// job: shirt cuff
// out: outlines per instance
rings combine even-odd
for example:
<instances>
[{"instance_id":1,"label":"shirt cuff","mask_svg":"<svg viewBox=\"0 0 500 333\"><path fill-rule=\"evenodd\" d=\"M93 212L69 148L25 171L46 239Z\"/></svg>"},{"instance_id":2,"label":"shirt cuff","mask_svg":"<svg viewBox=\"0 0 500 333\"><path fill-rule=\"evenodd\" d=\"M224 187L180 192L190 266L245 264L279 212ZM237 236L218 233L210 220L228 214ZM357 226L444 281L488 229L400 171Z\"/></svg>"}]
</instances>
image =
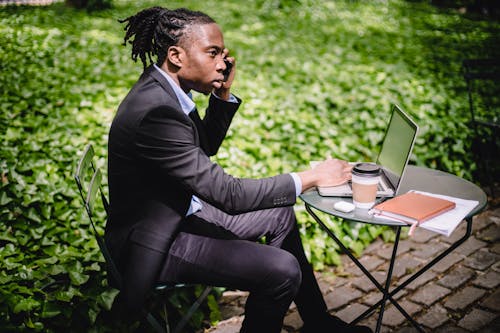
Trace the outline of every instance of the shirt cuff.
<instances>
[{"instance_id":1,"label":"shirt cuff","mask_svg":"<svg viewBox=\"0 0 500 333\"><path fill-rule=\"evenodd\" d=\"M293 179L295 185L296 191L296 196L298 196L301 194L302 190L302 182L299 176L295 173L290 173L290 175Z\"/></svg>"},{"instance_id":2,"label":"shirt cuff","mask_svg":"<svg viewBox=\"0 0 500 333\"><path fill-rule=\"evenodd\" d=\"M227 101L227 102L234 103L238 103L238 101L236 97L232 94L230 94L230 96L228 100ZM214 93L212 93L213 96L220 100L222 100L221 98Z\"/></svg>"}]
</instances>

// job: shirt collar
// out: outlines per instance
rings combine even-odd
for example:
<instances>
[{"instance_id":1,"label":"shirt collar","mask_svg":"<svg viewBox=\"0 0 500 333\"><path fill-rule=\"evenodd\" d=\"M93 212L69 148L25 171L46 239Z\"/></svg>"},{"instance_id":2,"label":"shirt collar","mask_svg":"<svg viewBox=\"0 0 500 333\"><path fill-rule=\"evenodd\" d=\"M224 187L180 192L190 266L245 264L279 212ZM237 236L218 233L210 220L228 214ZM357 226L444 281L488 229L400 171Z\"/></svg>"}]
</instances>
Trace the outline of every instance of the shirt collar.
<instances>
[{"instance_id":1,"label":"shirt collar","mask_svg":"<svg viewBox=\"0 0 500 333\"><path fill-rule=\"evenodd\" d=\"M180 104L183 112L187 115L192 111L195 109L195 103L193 102L191 93L186 94L174 81L168 74L155 64L154 63L154 67L165 77L172 88L173 89Z\"/></svg>"}]
</instances>

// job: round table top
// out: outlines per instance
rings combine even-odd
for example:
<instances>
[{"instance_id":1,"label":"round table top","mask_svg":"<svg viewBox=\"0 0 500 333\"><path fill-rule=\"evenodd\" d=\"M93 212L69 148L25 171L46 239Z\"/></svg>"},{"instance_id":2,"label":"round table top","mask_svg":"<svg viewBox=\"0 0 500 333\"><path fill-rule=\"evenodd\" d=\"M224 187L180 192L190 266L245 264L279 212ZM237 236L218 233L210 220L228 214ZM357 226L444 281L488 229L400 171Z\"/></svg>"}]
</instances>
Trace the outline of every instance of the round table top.
<instances>
[{"instance_id":1,"label":"round table top","mask_svg":"<svg viewBox=\"0 0 500 333\"><path fill-rule=\"evenodd\" d=\"M486 206L487 200L487 196L481 188L474 184L466 180L451 174L441 171L428 168L409 165L406 170L402 183L398 192L400 194L413 190L425 191L430 193L446 195L468 200L475 200L479 202L477 206L465 217L467 218L471 217L479 213ZM354 221L373 224L395 226L408 226L406 223L375 217L369 214L367 209L361 209L357 208L353 211L349 213L344 213L334 209L333 207L336 202L343 201L352 202L352 198L340 197L326 197L320 196L316 190L312 190L300 195L300 198L308 205L318 210L331 215Z\"/></svg>"}]
</instances>

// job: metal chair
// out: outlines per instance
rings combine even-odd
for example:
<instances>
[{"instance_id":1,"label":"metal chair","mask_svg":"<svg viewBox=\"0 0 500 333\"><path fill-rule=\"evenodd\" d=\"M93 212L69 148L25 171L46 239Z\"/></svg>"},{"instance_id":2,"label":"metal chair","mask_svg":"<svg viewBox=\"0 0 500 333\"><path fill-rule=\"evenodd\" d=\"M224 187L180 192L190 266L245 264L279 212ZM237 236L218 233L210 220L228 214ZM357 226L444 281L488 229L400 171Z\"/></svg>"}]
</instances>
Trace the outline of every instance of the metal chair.
<instances>
[{"instance_id":1,"label":"metal chair","mask_svg":"<svg viewBox=\"0 0 500 333\"><path fill-rule=\"evenodd\" d=\"M468 59L463 61L463 73L467 86L471 123L474 135L472 150L476 154L479 169L490 188L492 196L494 196L495 181L500 174L499 162L500 148L500 60L494 59Z\"/></svg>"},{"instance_id":2,"label":"metal chair","mask_svg":"<svg viewBox=\"0 0 500 333\"><path fill-rule=\"evenodd\" d=\"M94 157L94 151L92 145L88 144L85 148L81 157L78 162L74 177L76 182L95 236L101 252L103 254L112 285L120 289L122 285L122 277L107 248L103 237L99 232L95 221L100 220L102 227L107 219L109 205L108 200L103 190L102 178L102 174L100 170L93 161ZM146 319L155 332L180 333L192 316L212 290L210 286L206 287L177 324L175 328L171 331L170 324L168 319L166 303L166 293L170 291L177 290L181 288L193 287L193 285L183 284L160 284L155 286L152 293L155 300L162 309L160 317L162 317L163 323L151 312L147 312ZM104 212L98 210L96 204L103 204Z\"/></svg>"}]
</instances>

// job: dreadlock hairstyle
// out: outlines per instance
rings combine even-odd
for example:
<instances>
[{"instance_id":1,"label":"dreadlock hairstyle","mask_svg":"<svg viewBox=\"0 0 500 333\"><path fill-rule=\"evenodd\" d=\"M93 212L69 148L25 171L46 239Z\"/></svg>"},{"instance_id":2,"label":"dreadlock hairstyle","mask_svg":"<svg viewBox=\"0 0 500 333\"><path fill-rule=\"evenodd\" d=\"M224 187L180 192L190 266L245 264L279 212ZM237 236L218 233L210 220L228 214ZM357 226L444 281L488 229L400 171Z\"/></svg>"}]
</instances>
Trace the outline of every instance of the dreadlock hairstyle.
<instances>
[{"instance_id":1,"label":"dreadlock hairstyle","mask_svg":"<svg viewBox=\"0 0 500 333\"><path fill-rule=\"evenodd\" d=\"M194 24L203 24L216 23L213 19L204 13L183 8L171 10L161 7L152 7L143 10L134 15L119 21L121 23L127 23L124 29L126 32L123 45L126 45L128 41L132 46L132 58L135 62L139 56L145 69L149 63L153 62L152 55L156 56L158 65L162 64L166 58L168 47L179 44L184 33L188 27Z\"/></svg>"}]
</instances>

